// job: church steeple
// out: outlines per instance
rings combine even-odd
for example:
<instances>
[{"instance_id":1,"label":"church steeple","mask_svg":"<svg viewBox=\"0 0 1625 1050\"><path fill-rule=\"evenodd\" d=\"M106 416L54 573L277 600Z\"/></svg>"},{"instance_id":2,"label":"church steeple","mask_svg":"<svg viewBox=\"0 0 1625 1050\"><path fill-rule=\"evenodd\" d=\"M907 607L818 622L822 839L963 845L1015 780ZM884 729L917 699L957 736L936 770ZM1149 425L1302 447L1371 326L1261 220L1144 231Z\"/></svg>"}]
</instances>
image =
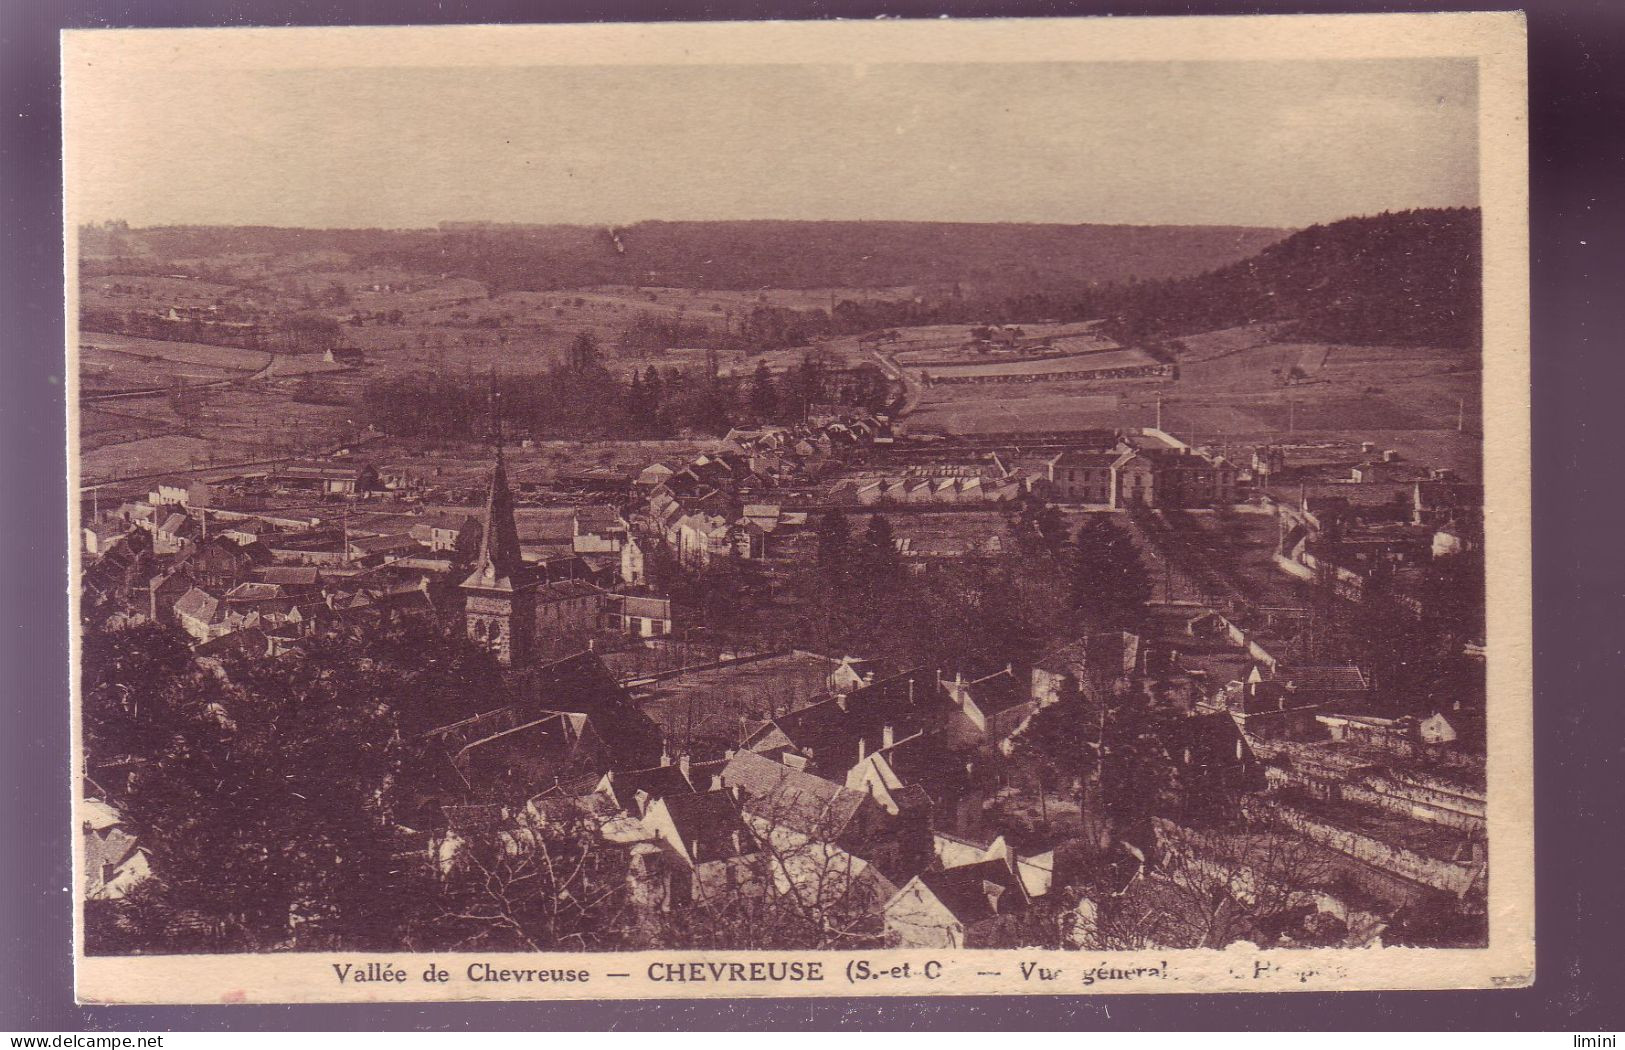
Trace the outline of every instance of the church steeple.
<instances>
[{"instance_id":1,"label":"church steeple","mask_svg":"<svg viewBox=\"0 0 1625 1050\"><path fill-rule=\"evenodd\" d=\"M465 604L465 626L470 638L494 651L503 665L525 665L536 650L536 590L540 579L523 560L503 458L500 420L496 410L497 399L495 377L493 372L491 398L494 460L486 502L480 550L472 571L462 582Z\"/></svg>"},{"instance_id":2,"label":"church steeple","mask_svg":"<svg viewBox=\"0 0 1625 1050\"><path fill-rule=\"evenodd\" d=\"M500 438L495 446L495 458L486 500L481 547L472 572L463 585L491 589L510 589L521 582L526 570L521 551L514 514L513 500L507 482Z\"/></svg>"}]
</instances>

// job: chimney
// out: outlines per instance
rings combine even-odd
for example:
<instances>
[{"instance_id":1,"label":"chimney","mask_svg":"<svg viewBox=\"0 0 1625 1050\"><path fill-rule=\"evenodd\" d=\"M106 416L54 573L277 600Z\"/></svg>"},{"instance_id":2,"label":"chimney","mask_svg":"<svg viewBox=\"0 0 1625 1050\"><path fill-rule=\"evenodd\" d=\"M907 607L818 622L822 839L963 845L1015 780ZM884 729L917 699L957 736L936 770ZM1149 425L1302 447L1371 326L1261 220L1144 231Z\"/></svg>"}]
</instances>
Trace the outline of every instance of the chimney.
<instances>
[{"instance_id":1,"label":"chimney","mask_svg":"<svg viewBox=\"0 0 1625 1050\"><path fill-rule=\"evenodd\" d=\"M838 693L835 697L835 701L839 709L843 712L847 710L847 695L844 693Z\"/></svg>"},{"instance_id":2,"label":"chimney","mask_svg":"<svg viewBox=\"0 0 1625 1050\"><path fill-rule=\"evenodd\" d=\"M862 763L865 759L867 754L867 747L866 742L860 734L857 743L857 759L858 763Z\"/></svg>"},{"instance_id":3,"label":"chimney","mask_svg":"<svg viewBox=\"0 0 1625 1050\"><path fill-rule=\"evenodd\" d=\"M894 746L895 739L894 732L894 727L890 724L883 725L882 736L882 747L888 749Z\"/></svg>"},{"instance_id":4,"label":"chimney","mask_svg":"<svg viewBox=\"0 0 1625 1050\"><path fill-rule=\"evenodd\" d=\"M875 676L873 672L869 671L864 673L862 676L862 683L865 688L873 685Z\"/></svg>"},{"instance_id":5,"label":"chimney","mask_svg":"<svg viewBox=\"0 0 1625 1050\"><path fill-rule=\"evenodd\" d=\"M710 791L719 791L725 789L721 774L713 774L710 785Z\"/></svg>"},{"instance_id":6,"label":"chimney","mask_svg":"<svg viewBox=\"0 0 1625 1050\"><path fill-rule=\"evenodd\" d=\"M678 756L678 767L683 777L687 780L690 770L690 756L686 751Z\"/></svg>"},{"instance_id":7,"label":"chimney","mask_svg":"<svg viewBox=\"0 0 1625 1050\"><path fill-rule=\"evenodd\" d=\"M660 766L670 766L672 759L668 747L663 744L662 752L660 758Z\"/></svg>"}]
</instances>

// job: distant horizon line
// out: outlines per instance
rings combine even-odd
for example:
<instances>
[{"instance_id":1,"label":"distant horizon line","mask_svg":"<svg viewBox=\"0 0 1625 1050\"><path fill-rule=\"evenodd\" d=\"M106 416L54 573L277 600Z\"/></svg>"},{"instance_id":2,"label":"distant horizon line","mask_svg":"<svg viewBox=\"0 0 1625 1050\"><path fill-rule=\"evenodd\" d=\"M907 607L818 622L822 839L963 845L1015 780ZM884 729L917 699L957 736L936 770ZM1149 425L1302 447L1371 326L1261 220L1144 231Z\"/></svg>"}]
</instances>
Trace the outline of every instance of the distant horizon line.
<instances>
[{"instance_id":1,"label":"distant horizon line","mask_svg":"<svg viewBox=\"0 0 1625 1050\"><path fill-rule=\"evenodd\" d=\"M647 218L619 222L468 219L439 219L430 224L386 225L313 225L266 222L170 222L135 224L119 218L79 220L78 227L104 227L122 223L132 231L172 229L266 229L321 232L354 231L403 232L443 232L447 227L625 229L646 225L762 224L859 225L1083 227L1232 229L1270 231L1299 231L1312 226L1381 215L1420 211L1479 210L1480 204L1434 204L1351 214L1297 225L1203 222L1051 221L1003 219L965 220L830 218L717 218L693 219Z\"/></svg>"}]
</instances>

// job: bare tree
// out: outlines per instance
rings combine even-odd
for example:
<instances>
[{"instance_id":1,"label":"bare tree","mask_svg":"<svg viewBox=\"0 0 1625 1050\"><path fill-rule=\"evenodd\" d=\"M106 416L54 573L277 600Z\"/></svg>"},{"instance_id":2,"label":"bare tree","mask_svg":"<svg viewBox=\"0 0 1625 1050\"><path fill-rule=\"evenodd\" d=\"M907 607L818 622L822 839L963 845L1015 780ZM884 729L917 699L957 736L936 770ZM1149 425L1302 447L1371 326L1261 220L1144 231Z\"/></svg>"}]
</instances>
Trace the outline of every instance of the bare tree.
<instances>
[{"instance_id":1,"label":"bare tree","mask_svg":"<svg viewBox=\"0 0 1625 1050\"><path fill-rule=\"evenodd\" d=\"M874 818L883 814L868 803L856 813L846 797L834 805L783 787L743 801L742 823L748 835L736 855L682 872L683 885L657 901L649 921L651 941L660 945L736 949L851 949L880 946L884 938L882 907L897 887L882 869L894 872L921 866L921 861L906 856L915 846Z\"/></svg>"},{"instance_id":2,"label":"bare tree","mask_svg":"<svg viewBox=\"0 0 1625 1050\"><path fill-rule=\"evenodd\" d=\"M585 950L612 947L619 939L628 904L625 854L604 841L600 825L583 806L566 805L539 812L530 810L469 825L447 833L436 850L442 873L442 890L431 925L448 949Z\"/></svg>"},{"instance_id":3,"label":"bare tree","mask_svg":"<svg viewBox=\"0 0 1625 1050\"><path fill-rule=\"evenodd\" d=\"M1319 913L1316 892L1332 884L1335 867L1323 851L1284 828L1259 817L1228 831L1196 831L1160 821L1161 857L1115 891L1093 894L1084 908L1075 934L1078 946L1094 950L1133 950L1147 948L1220 948L1243 939L1266 945L1340 939L1344 931L1331 929L1314 917Z\"/></svg>"}]
</instances>

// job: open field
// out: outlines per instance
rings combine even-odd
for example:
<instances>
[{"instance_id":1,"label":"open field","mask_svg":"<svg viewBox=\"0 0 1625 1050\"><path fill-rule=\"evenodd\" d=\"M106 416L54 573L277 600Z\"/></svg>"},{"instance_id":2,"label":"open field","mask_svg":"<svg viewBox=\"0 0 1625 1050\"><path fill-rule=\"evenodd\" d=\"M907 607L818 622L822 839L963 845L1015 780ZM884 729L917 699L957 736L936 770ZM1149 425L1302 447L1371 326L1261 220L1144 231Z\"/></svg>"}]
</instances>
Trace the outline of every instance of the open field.
<instances>
[{"instance_id":1,"label":"open field","mask_svg":"<svg viewBox=\"0 0 1625 1050\"><path fill-rule=\"evenodd\" d=\"M919 408L906 420L909 431L972 434L987 432L1153 426L1160 417L1163 427L1190 442L1220 446L1244 463L1252 446L1262 443L1334 444L1341 458L1365 439L1396 450L1412 463L1453 468L1469 479L1482 471L1477 431L1482 402L1477 357L1457 350L1268 342L1268 333L1254 327L1186 337L1177 379L1106 380L1033 384L963 384L926 387ZM1069 358L1025 366L1066 365ZM1108 355L1090 355L1092 363Z\"/></svg>"},{"instance_id":2,"label":"open field","mask_svg":"<svg viewBox=\"0 0 1625 1050\"><path fill-rule=\"evenodd\" d=\"M80 307L89 310L158 310L168 308L202 308L231 304L242 307L274 304L275 296L267 291L183 276L114 274L84 278L80 286Z\"/></svg>"},{"instance_id":3,"label":"open field","mask_svg":"<svg viewBox=\"0 0 1625 1050\"><path fill-rule=\"evenodd\" d=\"M87 387L135 387L166 384L174 381L207 382L255 372L271 361L271 355L263 352L193 343L148 339L94 332L83 332L79 342L81 377Z\"/></svg>"},{"instance_id":4,"label":"open field","mask_svg":"<svg viewBox=\"0 0 1625 1050\"><path fill-rule=\"evenodd\" d=\"M1240 462L1254 443L1324 441L1340 450L1370 439L1416 463L1453 467L1469 478L1480 473L1475 424L1481 406L1476 357L1459 351L1273 342L1280 330L1256 325L1186 336L1177 342L1177 379L1061 379L1039 382L921 385L918 377L1020 376L1139 365L1152 360L1138 348L1115 348L1095 331L1099 322L1021 324L1023 344L1039 343L1083 356L1042 358L1018 351L985 353L968 348L973 324L908 327L875 346L852 334L755 356L736 351L717 354L723 374L748 375L761 363L780 373L814 351L836 367L891 361L911 376L912 411L904 432L966 435L1148 425L1161 424L1186 440L1225 447ZM905 287L721 290L613 285L558 291L508 291L495 295L473 278L365 264L341 251L274 254L246 252L201 260L219 280L126 275L86 278L86 305L146 310L216 304L318 315L340 322L341 341L367 353L359 370L328 364L317 355L276 356L266 386L214 392L185 432L252 447L317 447L341 433L355 413L344 406L313 405L292 399L307 378L323 395L353 396L369 376L409 370L531 372L553 367L584 330L599 337L603 363L613 371L704 367L711 342L761 306L827 310L842 299L895 299L915 293ZM271 358L258 351L85 333L82 360L86 387L163 386L178 378L197 383L253 372ZM138 440L165 465L181 467L192 457L183 445L144 443L165 433L166 414L144 403L133 418L87 414L83 431L87 450ZM622 337L641 319L694 326L674 346L623 352Z\"/></svg>"},{"instance_id":5,"label":"open field","mask_svg":"<svg viewBox=\"0 0 1625 1050\"><path fill-rule=\"evenodd\" d=\"M995 358L984 362L937 366L922 370L933 378L942 379L981 376L1032 376L1061 375L1082 370L1127 368L1157 363L1154 357L1142 350L1131 348L1109 350L1078 356L1056 357L1033 360L1002 361Z\"/></svg>"},{"instance_id":6,"label":"open field","mask_svg":"<svg viewBox=\"0 0 1625 1050\"><path fill-rule=\"evenodd\" d=\"M966 435L1009 432L1065 430L1115 426L1119 400L1112 394L1063 393L1023 397L973 397L933 400L907 418L909 432L935 432ZM958 387L949 389L962 391L991 388Z\"/></svg>"},{"instance_id":7,"label":"open field","mask_svg":"<svg viewBox=\"0 0 1625 1050\"><path fill-rule=\"evenodd\" d=\"M203 467L213 463L227 463L252 458L254 451L251 446L216 439L172 434L140 439L83 451L80 457L82 484L88 484L133 475Z\"/></svg>"}]
</instances>

